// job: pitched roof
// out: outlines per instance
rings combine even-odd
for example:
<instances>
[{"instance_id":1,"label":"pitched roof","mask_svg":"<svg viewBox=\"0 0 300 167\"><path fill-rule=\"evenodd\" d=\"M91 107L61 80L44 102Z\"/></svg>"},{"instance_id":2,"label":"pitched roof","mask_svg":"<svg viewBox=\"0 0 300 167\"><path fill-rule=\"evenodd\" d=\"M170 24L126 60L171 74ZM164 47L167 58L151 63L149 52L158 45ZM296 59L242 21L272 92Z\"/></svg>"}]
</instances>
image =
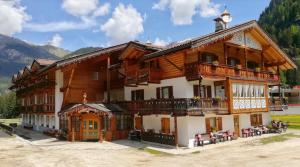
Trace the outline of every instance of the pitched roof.
<instances>
[{"instance_id":1,"label":"pitched roof","mask_svg":"<svg viewBox=\"0 0 300 167\"><path fill-rule=\"evenodd\" d=\"M143 60L147 60L155 58L171 53L185 49L194 48L205 46L213 43L219 40L221 40L230 37L234 34L238 32L244 31L253 28L257 28L263 36L268 42L272 44L272 45L280 54L284 56L284 57L292 67L297 68L296 64L295 64L291 58L282 51L276 43L272 41L265 31L262 30L255 20L253 20L248 22L236 25L230 28L215 32L202 36L195 38L189 39L182 42L179 42L175 44L166 47L166 48L159 51L148 54L143 57Z\"/></svg>"},{"instance_id":2,"label":"pitched roof","mask_svg":"<svg viewBox=\"0 0 300 167\"><path fill-rule=\"evenodd\" d=\"M35 61L39 63L39 65L43 66L47 66L53 64L55 61L56 63L56 60L44 59L36 59Z\"/></svg>"},{"instance_id":3,"label":"pitched roof","mask_svg":"<svg viewBox=\"0 0 300 167\"><path fill-rule=\"evenodd\" d=\"M61 60L56 63L57 65L57 67L64 66L73 63L85 60L86 59L92 58L98 56L99 56L113 52L118 51L124 49L127 45L127 43L122 43L124 44L121 44L105 48L100 49L95 51L82 54L77 55Z\"/></svg>"}]
</instances>

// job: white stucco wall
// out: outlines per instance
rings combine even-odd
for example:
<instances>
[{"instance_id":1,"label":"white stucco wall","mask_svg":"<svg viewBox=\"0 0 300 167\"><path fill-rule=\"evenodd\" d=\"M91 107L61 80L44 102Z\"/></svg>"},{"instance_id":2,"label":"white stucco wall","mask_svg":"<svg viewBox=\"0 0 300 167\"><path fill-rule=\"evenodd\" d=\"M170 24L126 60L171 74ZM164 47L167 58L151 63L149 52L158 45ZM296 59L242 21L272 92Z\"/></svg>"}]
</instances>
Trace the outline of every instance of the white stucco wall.
<instances>
[{"instance_id":1,"label":"white stucco wall","mask_svg":"<svg viewBox=\"0 0 300 167\"><path fill-rule=\"evenodd\" d=\"M156 133L159 133L161 129L161 118L170 118L170 131L171 133L175 131L174 124L174 117L172 117L168 115L148 115L150 116L146 115L148 116L143 116L143 126L146 131L149 129L154 129Z\"/></svg>"},{"instance_id":2,"label":"white stucco wall","mask_svg":"<svg viewBox=\"0 0 300 167\"><path fill-rule=\"evenodd\" d=\"M234 122L233 115L225 115L223 116L222 117L222 126L223 130L228 130L232 132L234 132Z\"/></svg>"},{"instance_id":3,"label":"white stucco wall","mask_svg":"<svg viewBox=\"0 0 300 167\"><path fill-rule=\"evenodd\" d=\"M271 122L271 113L269 112L266 112L262 113L262 121L263 125L269 125Z\"/></svg>"},{"instance_id":4,"label":"white stucco wall","mask_svg":"<svg viewBox=\"0 0 300 167\"><path fill-rule=\"evenodd\" d=\"M250 128L251 126L250 114L241 114L239 115L239 119L240 123L239 121L240 129L240 134L242 134L241 131L241 129L246 128Z\"/></svg>"},{"instance_id":5,"label":"white stucco wall","mask_svg":"<svg viewBox=\"0 0 300 167\"><path fill-rule=\"evenodd\" d=\"M64 87L63 86L63 72L60 70L56 70L55 75L55 79L56 83L55 88L55 129L59 129L59 120L58 113L61 109L63 100L63 92L60 92L60 88Z\"/></svg>"},{"instance_id":6,"label":"white stucco wall","mask_svg":"<svg viewBox=\"0 0 300 167\"><path fill-rule=\"evenodd\" d=\"M196 81L188 82L185 77L177 77L179 78L175 78L162 80L160 84L151 84L143 86L141 85L137 87L126 87L124 88L125 100L127 100L127 101L131 100L131 91L133 90L144 89L144 99L146 100L156 98L156 88L160 87L169 86L173 86L173 92L174 98L190 98L194 96L193 90L193 86L194 84L198 84L198 81ZM203 85L210 85L212 89L212 97L214 97L214 82L213 80L203 79L201 83Z\"/></svg>"}]
</instances>

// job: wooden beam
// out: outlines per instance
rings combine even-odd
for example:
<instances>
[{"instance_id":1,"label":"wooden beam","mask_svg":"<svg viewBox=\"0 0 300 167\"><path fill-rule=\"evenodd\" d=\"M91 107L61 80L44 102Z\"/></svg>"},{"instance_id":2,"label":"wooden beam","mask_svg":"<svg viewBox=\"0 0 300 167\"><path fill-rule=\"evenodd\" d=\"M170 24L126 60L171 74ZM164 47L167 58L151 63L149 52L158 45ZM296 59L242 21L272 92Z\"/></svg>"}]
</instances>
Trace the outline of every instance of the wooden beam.
<instances>
[{"instance_id":1,"label":"wooden beam","mask_svg":"<svg viewBox=\"0 0 300 167\"><path fill-rule=\"evenodd\" d=\"M286 62L287 61L283 61L274 63L265 64L265 67L271 67L284 65Z\"/></svg>"},{"instance_id":2,"label":"wooden beam","mask_svg":"<svg viewBox=\"0 0 300 167\"><path fill-rule=\"evenodd\" d=\"M263 51L261 53L261 67L263 71L265 67L264 57L263 52Z\"/></svg>"},{"instance_id":3,"label":"wooden beam","mask_svg":"<svg viewBox=\"0 0 300 167\"><path fill-rule=\"evenodd\" d=\"M75 66L73 66L71 73L69 78L68 83L66 87L66 91L64 93L62 106L64 106L64 105L66 101L66 97L68 96L70 88L71 83L72 83L75 70Z\"/></svg>"},{"instance_id":4,"label":"wooden beam","mask_svg":"<svg viewBox=\"0 0 300 167\"><path fill-rule=\"evenodd\" d=\"M108 56L107 59L107 102L110 103L110 77L111 79L110 74L110 69L109 71L110 63L110 56Z\"/></svg>"},{"instance_id":5,"label":"wooden beam","mask_svg":"<svg viewBox=\"0 0 300 167\"><path fill-rule=\"evenodd\" d=\"M177 121L177 117L175 114L174 118L174 122L175 136L175 145L177 149L178 147L178 130Z\"/></svg>"},{"instance_id":6,"label":"wooden beam","mask_svg":"<svg viewBox=\"0 0 300 167\"><path fill-rule=\"evenodd\" d=\"M172 65L177 69L182 72L183 70L183 69L179 67L167 58L165 56L164 58L165 60Z\"/></svg>"},{"instance_id":7,"label":"wooden beam","mask_svg":"<svg viewBox=\"0 0 300 167\"><path fill-rule=\"evenodd\" d=\"M226 44L227 43L223 43L224 55L224 60L226 67L228 63L227 61L228 55L228 50Z\"/></svg>"}]
</instances>

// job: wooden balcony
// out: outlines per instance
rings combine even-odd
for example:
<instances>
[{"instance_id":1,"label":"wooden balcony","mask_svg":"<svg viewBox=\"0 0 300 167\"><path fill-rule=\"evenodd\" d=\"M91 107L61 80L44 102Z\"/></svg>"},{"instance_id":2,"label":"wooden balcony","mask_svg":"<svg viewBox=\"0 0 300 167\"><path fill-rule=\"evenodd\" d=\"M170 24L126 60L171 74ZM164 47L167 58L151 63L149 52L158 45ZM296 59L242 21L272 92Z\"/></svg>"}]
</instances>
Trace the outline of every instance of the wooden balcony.
<instances>
[{"instance_id":1,"label":"wooden balcony","mask_svg":"<svg viewBox=\"0 0 300 167\"><path fill-rule=\"evenodd\" d=\"M26 106L22 106L18 107L18 109L21 113L24 112L54 112L55 108L55 105L53 104L44 104L40 105L36 105Z\"/></svg>"},{"instance_id":2,"label":"wooden balcony","mask_svg":"<svg viewBox=\"0 0 300 167\"><path fill-rule=\"evenodd\" d=\"M218 78L227 77L232 77L248 79L262 80L266 80L270 82L277 82L280 80L279 79L278 75L263 71L259 72L255 72L254 70L246 69L237 69L234 67L227 66L221 65L216 66L216 65L204 63L200 64L196 63L185 64L186 74L186 78L189 80L195 80L199 79L200 76L209 77L214 77Z\"/></svg>"},{"instance_id":3,"label":"wooden balcony","mask_svg":"<svg viewBox=\"0 0 300 167\"><path fill-rule=\"evenodd\" d=\"M227 100L213 99L202 99L182 98L177 98L173 99L155 99L139 101L132 101L118 102L118 105L124 109L126 111L132 113L138 113L143 115L158 114L164 114L187 115L201 115L207 113L225 114L229 114Z\"/></svg>"},{"instance_id":4,"label":"wooden balcony","mask_svg":"<svg viewBox=\"0 0 300 167\"><path fill-rule=\"evenodd\" d=\"M126 72L126 76L125 83L127 85L147 84L148 83L160 83L160 71L159 69L151 68L144 68L142 69L136 70L134 69Z\"/></svg>"}]
</instances>

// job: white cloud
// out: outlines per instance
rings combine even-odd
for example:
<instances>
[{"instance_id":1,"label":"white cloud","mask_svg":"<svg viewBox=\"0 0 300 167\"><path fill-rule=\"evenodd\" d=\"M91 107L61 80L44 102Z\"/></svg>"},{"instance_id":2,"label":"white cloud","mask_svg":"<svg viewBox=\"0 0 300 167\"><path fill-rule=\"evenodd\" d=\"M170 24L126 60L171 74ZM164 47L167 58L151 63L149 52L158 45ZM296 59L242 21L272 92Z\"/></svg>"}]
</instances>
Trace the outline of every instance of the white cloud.
<instances>
[{"instance_id":1,"label":"white cloud","mask_svg":"<svg viewBox=\"0 0 300 167\"><path fill-rule=\"evenodd\" d=\"M103 16L109 13L110 9L110 4L109 3L105 3L104 5L98 7L98 9L96 9L93 13L93 17Z\"/></svg>"},{"instance_id":2,"label":"white cloud","mask_svg":"<svg viewBox=\"0 0 300 167\"><path fill-rule=\"evenodd\" d=\"M208 17L215 16L219 13L219 9L220 5L219 4L215 4L209 0L192 0L188 1L182 0L159 0L159 2L154 4L152 8L154 9L163 10L167 7L170 9L171 13L171 19L174 25L183 25L190 24L194 21L192 19L195 14L199 13L201 17Z\"/></svg>"},{"instance_id":3,"label":"white cloud","mask_svg":"<svg viewBox=\"0 0 300 167\"><path fill-rule=\"evenodd\" d=\"M63 39L59 34L55 34L49 42L48 40L48 44L56 47L59 47L61 43L63 40Z\"/></svg>"},{"instance_id":4,"label":"white cloud","mask_svg":"<svg viewBox=\"0 0 300 167\"><path fill-rule=\"evenodd\" d=\"M63 0L62 7L65 11L74 16L79 17L84 17L82 16L88 17L86 16L94 17L103 16L109 13L110 5L109 3L106 3L101 6L100 4L99 6L99 1L97 0Z\"/></svg>"},{"instance_id":5,"label":"white cloud","mask_svg":"<svg viewBox=\"0 0 300 167\"><path fill-rule=\"evenodd\" d=\"M143 24L143 19L141 15L132 5L124 6L123 4L119 4L114 10L112 17L103 25L101 27L101 31L105 32L105 35L110 38L112 43L115 44L125 42L136 39L137 36L144 31Z\"/></svg>"},{"instance_id":6,"label":"white cloud","mask_svg":"<svg viewBox=\"0 0 300 167\"><path fill-rule=\"evenodd\" d=\"M23 27L24 24L32 18L25 12L25 10L26 8L20 5L19 1L0 1L0 33L3 34L8 35L10 36L14 34L22 31Z\"/></svg>"},{"instance_id":7,"label":"white cloud","mask_svg":"<svg viewBox=\"0 0 300 167\"><path fill-rule=\"evenodd\" d=\"M60 31L77 30L86 29L92 27L96 25L96 23L92 21L83 21L75 22L61 21L63 22L59 22L41 23L29 23L24 26L27 30L41 32L56 32Z\"/></svg>"},{"instance_id":8,"label":"white cloud","mask_svg":"<svg viewBox=\"0 0 300 167\"><path fill-rule=\"evenodd\" d=\"M170 40L166 40L168 41L164 40L160 39L161 38L156 38L153 44L159 46L165 46L169 44L170 42Z\"/></svg>"}]
</instances>

